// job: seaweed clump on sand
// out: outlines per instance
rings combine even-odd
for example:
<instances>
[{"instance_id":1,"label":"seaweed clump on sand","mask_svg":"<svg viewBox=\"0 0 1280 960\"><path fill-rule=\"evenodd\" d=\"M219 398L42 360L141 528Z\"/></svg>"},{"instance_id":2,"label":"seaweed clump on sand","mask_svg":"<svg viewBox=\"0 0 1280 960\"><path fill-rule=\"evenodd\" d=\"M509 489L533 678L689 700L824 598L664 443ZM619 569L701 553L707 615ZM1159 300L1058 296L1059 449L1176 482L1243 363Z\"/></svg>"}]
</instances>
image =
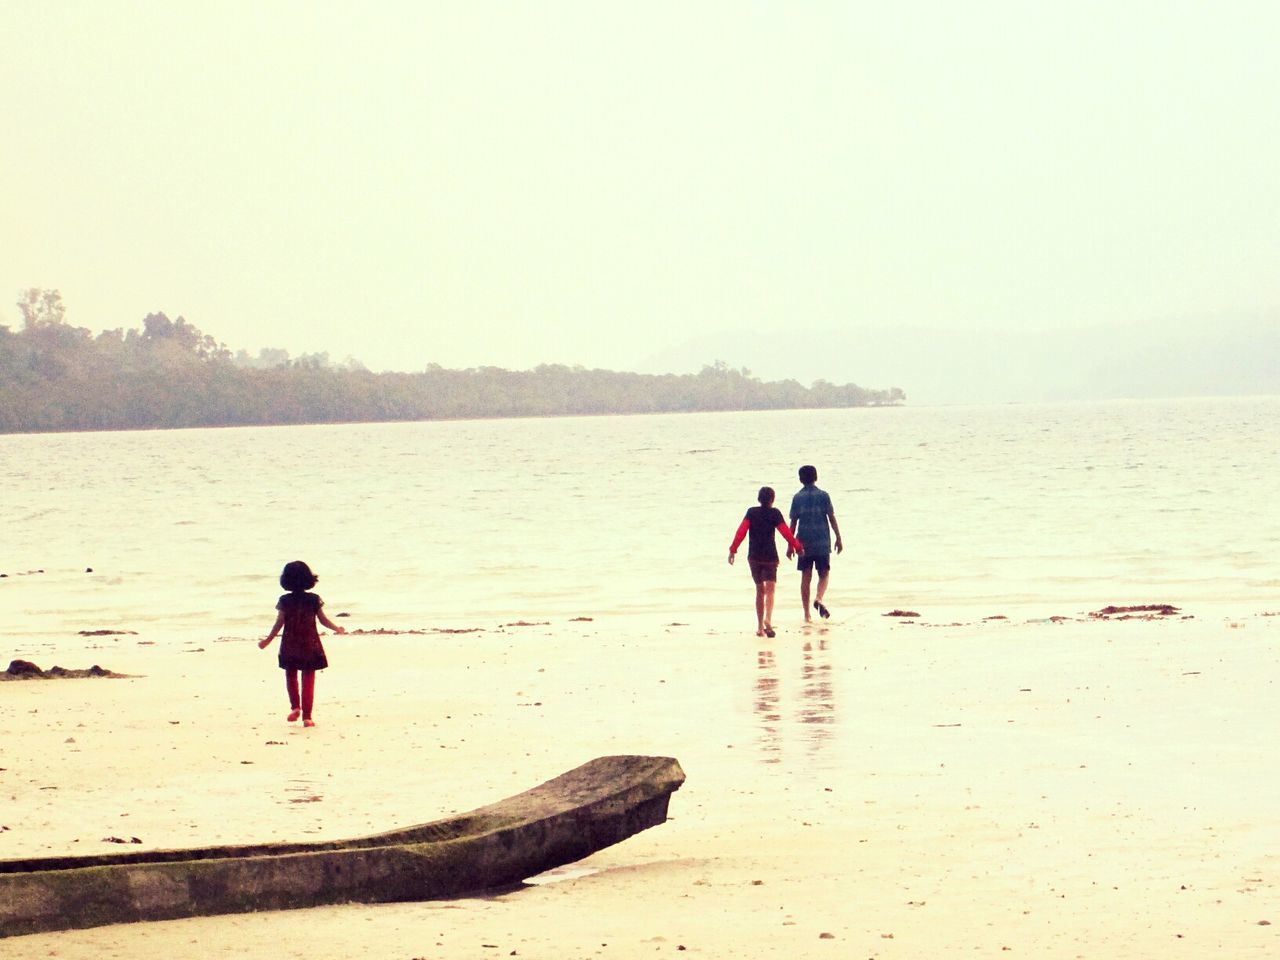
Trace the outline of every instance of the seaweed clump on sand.
<instances>
[{"instance_id":1,"label":"seaweed clump on sand","mask_svg":"<svg viewBox=\"0 0 1280 960\"><path fill-rule=\"evenodd\" d=\"M60 679L98 677L113 678L121 678L128 675L116 673L95 664L89 668L72 670L55 665L46 671L31 661L16 659L11 661L7 669L0 676L0 681L39 679Z\"/></svg>"},{"instance_id":2,"label":"seaweed clump on sand","mask_svg":"<svg viewBox=\"0 0 1280 960\"><path fill-rule=\"evenodd\" d=\"M1180 613L1180 608L1169 604L1148 604L1128 606L1108 606L1088 614L1093 619L1154 619L1158 617L1168 617Z\"/></svg>"}]
</instances>

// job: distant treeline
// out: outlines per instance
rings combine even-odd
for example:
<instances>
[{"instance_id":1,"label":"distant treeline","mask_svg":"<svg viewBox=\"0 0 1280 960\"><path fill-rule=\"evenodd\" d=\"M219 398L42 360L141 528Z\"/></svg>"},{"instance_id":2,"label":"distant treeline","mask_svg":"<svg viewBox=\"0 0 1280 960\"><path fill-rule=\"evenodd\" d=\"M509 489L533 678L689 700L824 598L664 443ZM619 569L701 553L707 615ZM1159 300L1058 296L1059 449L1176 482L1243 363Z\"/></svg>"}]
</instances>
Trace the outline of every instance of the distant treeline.
<instances>
[{"instance_id":1,"label":"distant treeline","mask_svg":"<svg viewBox=\"0 0 1280 960\"><path fill-rule=\"evenodd\" d=\"M163 312L146 316L141 330L109 330L98 334L66 324L59 292L31 290L18 302L25 324L18 332L0 325L0 433L450 419L839 407L898 404L906 399L901 389L873 390L818 381L807 388L792 380L768 383L718 362L696 374L656 376L548 364L522 372L490 367L451 371L433 364L421 373L371 372L355 361L333 366L325 353L291 359L284 350L265 350L255 359L243 352L236 354L180 317L171 321Z\"/></svg>"}]
</instances>

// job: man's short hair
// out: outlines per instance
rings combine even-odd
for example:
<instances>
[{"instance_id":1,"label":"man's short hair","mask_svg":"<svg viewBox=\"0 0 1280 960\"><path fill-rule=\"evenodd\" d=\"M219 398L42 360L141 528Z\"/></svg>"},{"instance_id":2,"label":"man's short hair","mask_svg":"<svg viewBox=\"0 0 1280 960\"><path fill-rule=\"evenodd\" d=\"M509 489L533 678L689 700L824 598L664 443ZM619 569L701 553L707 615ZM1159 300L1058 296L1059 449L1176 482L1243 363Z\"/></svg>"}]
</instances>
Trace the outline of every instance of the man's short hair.
<instances>
[{"instance_id":1,"label":"man's short hair","mask_svg":"<svg viewBox=\"0 0 1280 960\"><path fill-rule=\"evenodd\" d=\"M811 465L805 465L799 468L799 479L802 484L809 484L816 483L818 475L815 467Z\"/></svg>"}]
</instances>

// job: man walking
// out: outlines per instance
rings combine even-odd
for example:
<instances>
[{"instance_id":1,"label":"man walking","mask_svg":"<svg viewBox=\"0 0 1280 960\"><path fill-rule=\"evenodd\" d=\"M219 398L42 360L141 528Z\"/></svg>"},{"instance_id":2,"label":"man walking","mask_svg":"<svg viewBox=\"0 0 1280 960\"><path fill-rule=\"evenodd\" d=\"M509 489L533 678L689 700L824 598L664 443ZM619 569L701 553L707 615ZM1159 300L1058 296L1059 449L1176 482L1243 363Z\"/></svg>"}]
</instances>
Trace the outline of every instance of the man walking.
<instances>
[{"instance_id":1,"label":"man walking","mask_svg":"<svg viewBox=\"0 0 1280 960\"><path fill-rule=\"evenodd\" d=\"M799 468L799 477L802 487L793 497L789 513L791 531L803 545L804 551L799 560L798 569L801 573L801 597L806 623L811 622L810 603L812 571L817 568L818 578L813 607L823 619L831 616L823 601L829 581L831 548L830 531L835 531L835 551L840 554L844 548L829 494L816 486L817 470L812 464ZM789 547L786 555L790 561L795 551Z\"/></svg>"}]
</instances>

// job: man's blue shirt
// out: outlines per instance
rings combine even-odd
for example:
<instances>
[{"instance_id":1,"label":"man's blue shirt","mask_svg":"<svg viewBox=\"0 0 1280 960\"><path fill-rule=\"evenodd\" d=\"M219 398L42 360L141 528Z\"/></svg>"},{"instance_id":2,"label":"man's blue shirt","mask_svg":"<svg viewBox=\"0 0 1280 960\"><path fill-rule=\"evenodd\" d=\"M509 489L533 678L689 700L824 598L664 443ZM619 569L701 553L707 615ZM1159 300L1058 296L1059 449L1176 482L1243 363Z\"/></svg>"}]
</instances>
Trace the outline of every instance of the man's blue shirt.
<instances>
[{"instance_id":1,"label":"man's blue shirt","mask_svg":"<svg viewBox=\"0 0 1280 960\"><path fill-rule=\"evenodd\" d=\"M804 547L806 556L830 555L831 547L827 515L834 513L829 494L813 485L804 487L795 493L792 500L789 516L790 520L798 520L796 535Z\"/></svg>"}]
</instances>

